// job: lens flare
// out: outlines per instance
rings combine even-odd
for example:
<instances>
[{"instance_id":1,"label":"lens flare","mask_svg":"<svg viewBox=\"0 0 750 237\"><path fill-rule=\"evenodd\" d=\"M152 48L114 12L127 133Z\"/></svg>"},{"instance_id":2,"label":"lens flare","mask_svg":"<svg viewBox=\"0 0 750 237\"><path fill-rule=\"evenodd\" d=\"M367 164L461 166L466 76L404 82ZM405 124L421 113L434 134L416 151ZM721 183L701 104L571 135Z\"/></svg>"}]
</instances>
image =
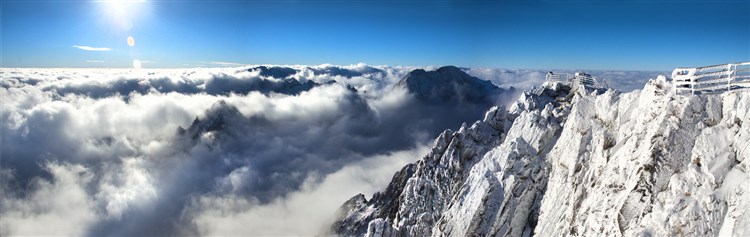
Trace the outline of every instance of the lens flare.
<instances>
[{"instance_id":1,"label":"lens flare","mask_svg":"<svg viewBox=\"0 0 750 237\"><path fill-rule=\"evenodd\" d=\"M132 61L134 62L132 63L134 68L136 69L140 69L142 66L142 65L141 61L136 59L137 60Z\"/></svg>"},{"instance_id":2,"label":"lens flare","mask_svg":"<svg viewBox=\"0 0 750 237\"><path fill-rule=\"evenodd\" d=\"M134 38L131 36L127 38L127 44L131 47L133 47L135 43Z\"/></svg>"}]
</instances>

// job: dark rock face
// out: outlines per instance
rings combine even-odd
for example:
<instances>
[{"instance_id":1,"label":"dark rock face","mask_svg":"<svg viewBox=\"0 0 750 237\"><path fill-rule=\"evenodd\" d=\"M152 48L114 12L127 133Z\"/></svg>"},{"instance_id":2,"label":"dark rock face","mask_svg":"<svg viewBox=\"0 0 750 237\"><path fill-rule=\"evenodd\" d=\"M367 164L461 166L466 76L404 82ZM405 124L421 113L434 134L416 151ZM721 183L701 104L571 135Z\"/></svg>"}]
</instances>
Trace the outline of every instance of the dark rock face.
<instances>
[{"instance_id":1,"label":"dark rock face","mask_svg":"<svg viewBox=\"0 0 750 237\"><path fill-rule=\"evenodd\" d=\"M303 83L295 79L290 78L278 80L259 79L249 80L245 80L229 78L222 78L218 77L207 82L205 86L207 94L224 94L235 93L246 94L252 91L257 91L264 94L274 93L278 93L290 95L296 95L302 92L307 91L319 85L318 83L311 81L307 81Z\"/></svg>"},{"instance_id":2,"label":"dark rock face","mask_svg":"<svg viewBox=\"0 0 750 237\"><path fill-rule=\"evenodd\" d=\"M286 78L293 75L297 73L297 70L293 68L276 66L259 66L248 69L248 71L260 71L260 75L266 77L271 77L275 78L280 79Z\"/></svg>"},{"instance_id":3,"label":"dark rock face","mask_svg":"<svg viewBox=\"0 0 750 237\"><path fill-rule=\"evenodd\" d=\"M445 66L433 71L428 72L422 69L418 69L411 72L398 82L395 86L406 88L419 99L428 103L436 103L481 104L485 105L490 104L495 104L499 94L507 91L494 85L490 82L469 75L459 68L454 66ZM516 89L512 88L507 90L513 91Z\"/></svg>"},{"instance_id":4,"label":"dark rock face","mask_svg":"<svg viewBox=\"0 0 750 237\"><path fill-rule=\"evenodd\" d=\"M409 116L426 116L434 118L434 128L438 128L432 134L438 134L447 128L456 130L462 123L470 124L481 118L488 109L497 105L505 105L516 98L519 92L514 88L506 89L500 88L487 81L469 75L459 68L454 66L446 66L433 71L426 71L421 69L413 70L401 79L394 87L407 90L414 98L410 103L414 103L411 107L416 108L414 112L410 111L403 111L404 114L419 113Z\"/></svg>"},{"instance_id":5,"label":"dark rock face","mask_svg":"<svg viewBox=\"0 0 750 237\"><path fill-rule=\"evenodd\" d=\"M333 76L340 76L349 78L354 77L362 76L366 74L376 74L380 73L381 74L386 73L380 69L367 66L360 68L356 70L344 68L333 66L327 66L329 67L317 68L310 68L317 74L325 74Z\"/></svg>"},{"instance_id":6,"label":"dark rock face","mask_svg":"<svg viewBox=\"0 0 750 237\"><path fill-rule=\"evenodd\" d=\"M186 129L179 127L178 130L178 134L184 137L188 137L194 140L199 138L202 134L210 132L221 133L230 132L231 130L226 128L232 124L243 123L246 120L236 107L228 105L225 101L222 100L215 103L207 112L207 117L202 120L196 117L191 125Z\"/></svg>"},{"instance_id":7,"label":"dark rock face","mask_svg":"<svg viewBox=\"0 0 750 237\"><path fill-rule=\"evenodd\" d=\"M399 198L409 179L414 174L415 164L409 164L394 175L391 182L388 186L385 191L375 193L369 202L363 194L356 195L343 204L337 212L338 221L331 226L334 233L341 234L346 236L353 235L361 235L366 232L370 221L378 218L394 220L399 209L401 200ZM379 207L370 213L366 213L367 207Z\"/></svg>"}]
</instances>

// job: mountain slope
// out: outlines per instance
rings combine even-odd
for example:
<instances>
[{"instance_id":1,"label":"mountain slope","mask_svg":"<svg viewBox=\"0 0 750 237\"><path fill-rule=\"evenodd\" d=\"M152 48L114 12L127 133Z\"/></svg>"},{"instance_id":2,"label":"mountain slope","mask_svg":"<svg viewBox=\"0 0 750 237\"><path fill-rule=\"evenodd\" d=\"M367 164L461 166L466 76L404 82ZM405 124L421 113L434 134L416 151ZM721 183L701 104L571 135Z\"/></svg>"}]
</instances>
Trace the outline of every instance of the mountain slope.
<instances>
[{"instance_id":1,"label":"mountain slope","mask_svg":"<svg viewBox=\"0 0 750 237\"><path fill-rule=\"evenodd\" d=\"M554 106L539 107L549 103L562 107L566 96L570 88L541 89L537 94L527 93L509 111L496 107L487 112L484 119L475 123L470 127L465 124L456 132L447 130L436 139L432 151L422 159L414 164L406 167L394 176L393 180L386 190L387 196L377 192L370 201L365 201L361 195L350 200L340 212L343 216L333 225L334 233L345 235L356 235L382 233L398 235L429 235L434 225L440 220L444 211L451 207L453 198L462 188L464 181L471 177L474 165L482 161L486 153L506 140L506 136L520 136L521 124L539 120L555 120L551 111ZM554 126L558 121L554 121L547 124Z\"/></svg>"},{"instance_id":2,"label":"mountain slope","mask_svg":"<svg viewBox=\"0 0 750 237\"><path fill-rule=\"evenodd\" d=\"M549 186L543 202L537 234L544 235L572 234L577 235L695 235L715 236L723 229L729 231L737 226L733 235L747 235L750 217L748 211L748 163L750 140L750 130L747 123L750 119L750 94L741 92L701 96L677 96L670 94L670 87L662 80L650 82L642 92L621 95L605 94L601 96L581 98L574 107L558 143L549 154L547 160L550 166ZM744 217L742 221L731 224L738 216Z\"/></svg>"},{"instance_id":3,"label":"mountain slope","mask_svg":"<svg viewBox=\"0 0 750 237\"><path fill-rule=\"evenodd\" d=\"M542 236L578 235L589 236L717 234L747 235L750 228L749 174L750 138L750 94L741 92L718 95L688 96L673 95L665 78L649 81L643 90L623 94L610 90L603 93L553 84L525 93L508 111L496 108L490 110L484 120L469 127L464 126L457 132L447 131L437 138L431 153L398 173L386 190L387 195L375 194L369 201L362 195L356 196L339 210L341 216L331 229L336 233L346 235L391 236L454 236L483 235L518 236L532 233Z\"/></svg>"},{"instance_id":4,"label":"mountain slope","mask_svg":"<svg viewBox=\"0 0 750 237\"><path fill-rule=\"evenodd\" d=\"M445 66L433 71L426 71L422 69L417 69L410 72L395 85L395 87L405 88L419 99L426 102L435 103L462 103L485 104L495 104L498 95L505 91L489 82L469 75L459 68L452 66ZM509 90L516 90L512 88Z\"/></svg>"}]
</instances>

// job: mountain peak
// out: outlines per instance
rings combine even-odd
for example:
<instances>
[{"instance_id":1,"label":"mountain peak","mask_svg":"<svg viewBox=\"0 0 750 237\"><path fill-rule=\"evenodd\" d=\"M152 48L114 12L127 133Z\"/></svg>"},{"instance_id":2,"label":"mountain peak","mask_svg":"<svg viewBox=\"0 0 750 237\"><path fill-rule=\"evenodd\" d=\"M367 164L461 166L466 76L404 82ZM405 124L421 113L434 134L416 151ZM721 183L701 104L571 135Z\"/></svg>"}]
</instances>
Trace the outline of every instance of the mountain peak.
<instances>
[{"instance_id":1,"label":"mountain peak","mask_svg":"<svg viewBox=\"0 0 750 237\"><path fill-rule=\"evenodd\" d=\"M461 75L465 74L468 75L460 68L455 66L449 65L441 67L435 71L445 74L452 74Z\"/></svg>"},{"instance_id":2,"label":"mountain peak","mask_svg":"<svg viewBox=\"0 0 750 237\"><path fill-rule=\"evenodd\" d=\"M197 116L190 126L186 129L179 128L177 132L181 135L186 135L190 137L194 140L198 139L202 134L212 132L220 133L225 132L226 125L232 121L240 120L244 118L237 108L224 102L226 101L221 100L212 105L206 112L205 118L201 119Z\"/></svg>"},{"instance_id":3,"label":"mountain peak","mask_svg":"<svg viewBox=\"0 0 750 237\"><path fill-rule=\"evenodd\" d=\"M422 69L417 69L410 72L394 86L407 89L411 93L415 94L417 98L424 101L445 103L446 102L453 102L462 103L466 102L480 104L493 104L497 93L504 91L488 81L471 76L459 68L454 66L444 66L434 71L426 71Z\"/></svg>"}]
</instances>

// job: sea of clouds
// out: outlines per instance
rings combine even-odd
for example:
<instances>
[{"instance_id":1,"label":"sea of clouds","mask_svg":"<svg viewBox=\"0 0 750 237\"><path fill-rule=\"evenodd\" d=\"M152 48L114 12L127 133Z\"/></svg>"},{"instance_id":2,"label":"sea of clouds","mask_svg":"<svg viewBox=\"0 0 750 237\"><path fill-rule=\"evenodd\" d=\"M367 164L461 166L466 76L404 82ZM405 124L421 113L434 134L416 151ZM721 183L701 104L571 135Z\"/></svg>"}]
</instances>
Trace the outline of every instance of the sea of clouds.
<instances>
[{"instance_id":1,"label":"sea of clouds","mask_svg":"<svg viewBox=\"0 0 750 237\"><path fill-rule=\"evenodd\" d=\"M0 235L91 235L96 236L183 235L308 235L325 233L339 205L356 193L372 193L385 187L396 170L426 154L435 136L444 129L457 129L463 121L469 123L482 117L460 116L466 105L425 109L407 90L392 86L416 67L372 66L358 64L346 66L325 65L313 66L295 65L285 66L179 69L1 69L0 89ZM469 68L465 72L501 87L525 89L542 84L546 70L516 70ZM590 71L594 76L607 79L610 86L622 91L638 89L660 72ZM420 67L430 71L437 67Z\"/></svg>"}]
</instances>

